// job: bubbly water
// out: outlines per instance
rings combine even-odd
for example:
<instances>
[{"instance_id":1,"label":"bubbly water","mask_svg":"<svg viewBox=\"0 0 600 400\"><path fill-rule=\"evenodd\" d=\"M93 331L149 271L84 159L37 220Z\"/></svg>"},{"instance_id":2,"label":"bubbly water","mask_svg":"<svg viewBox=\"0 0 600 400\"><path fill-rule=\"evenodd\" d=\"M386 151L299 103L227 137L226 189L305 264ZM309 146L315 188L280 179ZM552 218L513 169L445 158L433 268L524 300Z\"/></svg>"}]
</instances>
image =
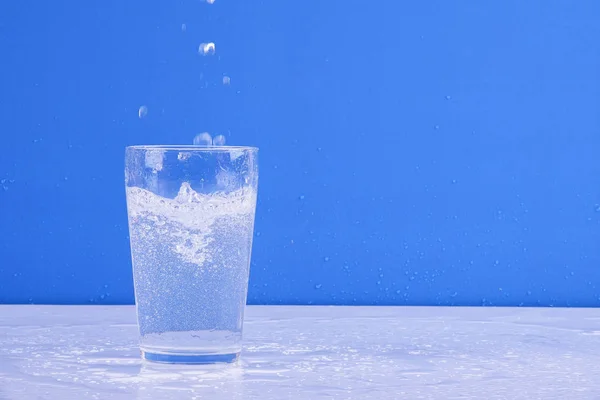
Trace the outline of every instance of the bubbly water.
<instances>
[{"instance_id":1,"label":"bubbly water","mask_svg":"<svg viewBox=\"0 0 600 400\"><path fill-rule=\"evenodd\" d=\"M128 208L137 306L142 350L153 353L186 354L224 354L239 353L244 309L246 297L256 198L256 191L248 186L229 192L216 192L205 194L194 191L189 182L183 182L175 198L166 198L137 187L127 187Z\"/></svg>"}]
</instances>

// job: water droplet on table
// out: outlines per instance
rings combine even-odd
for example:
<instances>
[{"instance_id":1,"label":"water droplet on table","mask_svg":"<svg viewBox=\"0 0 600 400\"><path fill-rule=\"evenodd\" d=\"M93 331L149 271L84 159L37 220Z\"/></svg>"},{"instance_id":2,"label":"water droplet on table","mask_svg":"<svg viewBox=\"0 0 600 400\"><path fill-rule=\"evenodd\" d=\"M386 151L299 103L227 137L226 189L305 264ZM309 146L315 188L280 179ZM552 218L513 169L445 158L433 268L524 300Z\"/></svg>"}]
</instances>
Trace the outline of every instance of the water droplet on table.
<instances>
[{"instance_id":1,"label":"water droplet on table","mask_svg":"<svg viewBox=\"0 0 600 400\"><path fill-rule=\"evenodd\" d=\"M211 135L207 132L203 132L195 136L193 140L193 144L195 145L210 146L212 143L212 139Z\"/></svg>"}]
</instances>

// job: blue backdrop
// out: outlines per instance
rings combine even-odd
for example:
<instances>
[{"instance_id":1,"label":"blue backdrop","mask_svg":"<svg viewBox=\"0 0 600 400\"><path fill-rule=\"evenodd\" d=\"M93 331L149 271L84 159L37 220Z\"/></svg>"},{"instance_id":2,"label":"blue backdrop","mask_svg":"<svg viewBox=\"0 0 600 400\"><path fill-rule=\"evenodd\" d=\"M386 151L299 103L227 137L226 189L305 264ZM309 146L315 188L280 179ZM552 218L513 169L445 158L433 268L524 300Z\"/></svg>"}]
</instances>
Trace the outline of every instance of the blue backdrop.
<instances>
[{"instance_id":1,"label":"blue backdrop","mask_svg":"<svg viewBox=\"0 0 600 400\"><path fill-rule=\"evenodd\" d=\"M197 132L225 133L229 144L258 145L261 149L261 179L249 298L250 303L511 305L600 306L600 43L600 1L360 1L356 0L250 1L217 0L211 5L199 0L171 1L109 0L75 1L2 0L0 8L0 303L132 303L133 297L123 178L124 145L190 143ZM199 43L215 42L216 54L203 57L198 54ZM140 106L147 106L147 115L138 116Z\"/></svg>"}]
</instances>

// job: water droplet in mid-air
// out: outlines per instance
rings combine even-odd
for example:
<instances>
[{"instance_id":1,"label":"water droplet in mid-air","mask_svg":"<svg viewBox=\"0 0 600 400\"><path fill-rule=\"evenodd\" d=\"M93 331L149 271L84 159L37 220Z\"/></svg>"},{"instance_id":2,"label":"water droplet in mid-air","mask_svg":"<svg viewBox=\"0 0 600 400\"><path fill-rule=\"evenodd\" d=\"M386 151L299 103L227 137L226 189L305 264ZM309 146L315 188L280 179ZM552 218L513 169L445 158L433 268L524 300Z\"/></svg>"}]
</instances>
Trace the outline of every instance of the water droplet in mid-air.
<instances>
[{"instance_id":1,"label":"water droplet in mid-air","mask_svg":"<svg viewBox=\"0 0 600 400\"><path fill-rule=\"evenodd\" d=\"M323 286L320 284L316 284L315 287L317 289L319 289Z\"/></svg>"},{"instance_id":2,"label":"water droplet in mid-air","mask_svg":"<svg viewBox=\"0 0 600 400\"><path fill-rule=\"evenodd\" d=\"M230 85L231 78L228 76L224 76L222 80L224 86L225 85Z\"/></svg>"},{"instance_id":3,"label":"water droplet in mid-air","mask_svg":"<svg viewBox=\"0 0 600 400\"><path fill-rule=\"evenodd\" d=\"M185 23L181 25L181 29L184 33L187 29L187 26Z\"/></svg>"},{"instance_id":4,"label":"water droplet in mid-air","mask_svg":"<svg viewBox=\"0 0 600 400\"><path fill-rule=\"evenodd\" d=\"M212 138L210 134L206 132L204 132L195 136L193 140L193 144L195 145L210 146L212 143Z\"/></svg>"},{"instance_id":5,"label":"water droplet in mid-air","mask_svg":"<svg viewBox=\"0 0 600 400\"><path fill-rule=\"evenodd\" d=\"M226 142L226 139L224 135L216 135L212 140L212 144L215 146L224 146Z\"/></svg>"},{"instance_id":6,"label":"water droplet in mid-air","mask_svg":"<svg viewBox=\"0 0 600 400\"><path fill-rule=\"evenodd\" d=\"M214 4L215 0L207 0L205 1L209 4Z\"/></svg>"},{"instance_id":7,"label":"water droplet in mid-air","mask_svg":"<svg viewBox=\"0 0 600 400\"><path fill-rule=\"evenodd\" d=\"M140 107L138 111L138 116L140 119L145 117L147 115L148 111L148 110L147 106L144 105Z\"/></svg>"},{"instance_id":8,"label":"water droplet in mid-air","mask_svg":"<svg viewBox=\"0 0 600 400\"><path fill-rule=\"evenodd\" d=\"M212 41L208 43L202 43L199 45L198 52L202 55L212 55L215 53L216 47L215 49L215 45Z\"/></svg>"}]
</instances>

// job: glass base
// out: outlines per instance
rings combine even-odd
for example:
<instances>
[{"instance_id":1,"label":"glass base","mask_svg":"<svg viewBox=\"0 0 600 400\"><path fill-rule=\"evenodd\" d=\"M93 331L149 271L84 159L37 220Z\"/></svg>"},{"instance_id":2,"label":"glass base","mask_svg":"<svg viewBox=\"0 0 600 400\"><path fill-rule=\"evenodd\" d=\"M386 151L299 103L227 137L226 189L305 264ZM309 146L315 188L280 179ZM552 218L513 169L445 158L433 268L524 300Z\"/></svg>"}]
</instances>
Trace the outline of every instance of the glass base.
<instances>
[{"instance_id":1,"label":"glass base","mask_svg":"<svg viewBox=\"0 0 600 400\"><path fill-rule=\"evenodd\" d=\"M240 353L218 354L177 354L155 353L142 350L142 358L147 361L160 363L183 364L205 364L228 363L234 363L239 359Z\"/></svg>"}]
</instances>

